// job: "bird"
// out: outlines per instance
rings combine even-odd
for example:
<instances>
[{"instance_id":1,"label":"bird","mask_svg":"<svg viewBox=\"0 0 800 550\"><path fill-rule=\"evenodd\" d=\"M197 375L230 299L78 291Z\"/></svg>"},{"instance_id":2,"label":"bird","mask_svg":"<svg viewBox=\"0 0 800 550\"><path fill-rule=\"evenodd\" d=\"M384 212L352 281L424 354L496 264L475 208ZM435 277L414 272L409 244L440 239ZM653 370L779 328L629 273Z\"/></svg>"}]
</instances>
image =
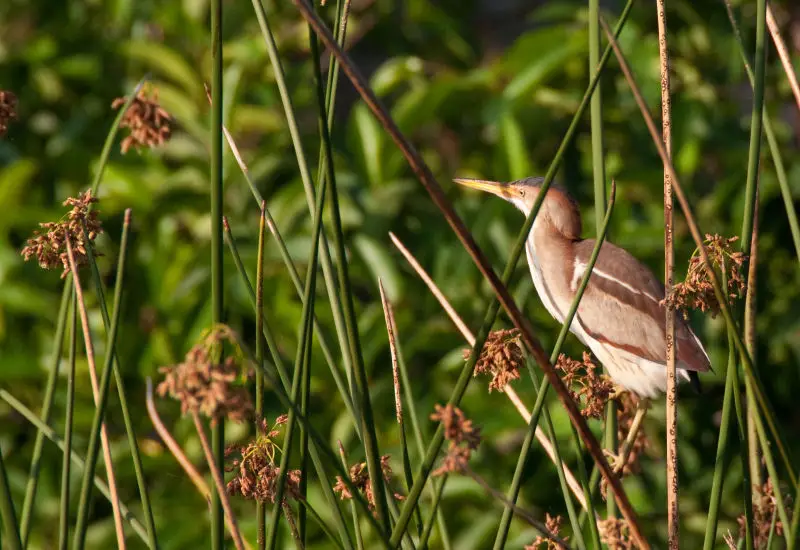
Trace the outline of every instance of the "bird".
<instances>
[{"instance_id":1,"label":"bird","mask_svg":"<svg viewBox=\"0 0 800 550\"><path fill-rule=\"evenodd\" d=\"M569 329L598 359L614 383L642 398L645 403L667 390L665 288L653 272L624 249L608 242L603 242L583 296ZM582 280L596 241L581 237L582 223L578 204L564 188L554 184L548 189L525 243L525 250L535 289L545 308L559 323L563 323ZM699 390L698 373L707 372L712 364L701 342L684 319L675 313L676 372L679 378L690 382ZM530 213L544 182L543 177L529 177L507 183L480 179L457 178L453 181L466 187L491 193L511 203L527 217Z\"/></svg>"}]
</instances>

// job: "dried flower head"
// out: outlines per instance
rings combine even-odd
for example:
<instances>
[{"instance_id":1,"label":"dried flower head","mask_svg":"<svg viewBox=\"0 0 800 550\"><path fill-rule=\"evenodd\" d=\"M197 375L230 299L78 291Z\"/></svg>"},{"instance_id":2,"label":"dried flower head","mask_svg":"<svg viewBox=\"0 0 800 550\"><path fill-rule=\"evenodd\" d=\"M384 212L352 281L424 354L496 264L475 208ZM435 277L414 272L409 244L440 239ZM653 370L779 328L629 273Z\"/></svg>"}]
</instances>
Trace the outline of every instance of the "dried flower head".
<instances>
[{"instance_id":1,"label":"dried flower head","mask_svg":"<svg viewBox=\"0 0 800 550\"><path fill-rule=\"evenodd\" d=\"M773 519L775 517L775 536L779 537L783 536L784 527L781 521L777 516L777 499L774 493L771 477L762 486L755 488L752 501L753 514L754 548L759 549L764 549L768 547L769 536ZM745 538L746 521L745 516L741 515L737 519L739 527L739 538ZM787 509L791 509L791 498L787 495L784 503Z\"/></svg>"},{"instance_id":2,"label":"dried flower head","mask_svg":"<svg viewBox=\"0 0 800 550\"><path fill-rule=\"evenodd\" d=\"M689 268L684 282L675 284L671 293L662 303L681 312L687 319L689 309L698 309L704 312L708 311L713 318L720 312L720 305L715 294L706 268L699 254L696 250L689 262ZM741 252L734 252L730 245L737 241L739 237L724 238L717 234L711 235L706 233L704 243L710 263L718 274L724 273L727 280L726 292L731 300L742 296L746 287L743 274L743 264L746 256Z\"/></svg>"},{"instance_id":3,"label":"dried flower head","mask_svg":"<svg viewBox=\"0 0 800 550\"><path fill-rule=\"evenodd\" d=\"M242 383L244 378L242 366L240 362L238 341L230 328L224 325L219 325L209 331L202 341L190 350L181 364L159 368L159 371L165 374L165 378L156 389L161 396L168 395L181 402L182 413L190 412L203 414L214 420L224 417L236 422L242 422L249 418L253 408L249 393ZM223 342L229 342L239 353L229 356L221 360Z\"/></svg>"},{"instance_id":4,"label":"dried flower head","mask_svg":"<svg viewBox=\"0 0 800 550\"><path fill-rule=\"evenodd\" d=\"M356 464L351 467L349 473L350 481L365 497L371 510L375 511L375 498L366 462L361 462ZM340 495L341 500L348 500L354 498L349 488L341 477L337 475L337 481L332 489ZM387 486L391 480L392 470L389 463L390 455L382 455L380 462L381 471ZM398 493L392 494L396 500L402 500L406 497Z\"/></svg>"},{"instance_id":5,"label":"dried flower head","mask_svg":"<svg viewBox=\"0 0 800 550\"><path fill-rule=\"evenodd\" d=\"M433 420L441 422L444 428L445 437L449 442L448 451L444 458L440 467L432 473L436 476L447 473L464 471L473 451L477 449L481 441L480 429L474 426L471 420L467 419L460 409L450 404L443 407L437 404L434 413L429 417Z\"/></svg>"},{"instance_id":6,"label":"dried flower head","mask_svg":"<svg viewBox=\"0 0 800 550\"><path fill-rule=\"evenodd\" d=\"M628 523L623 519L611 518L598 521L598 525L601 542L607 545L609 550L635 550L636 546L631 538Z\"/></svg>"},{"instance_id":7,"label":"dried flower head","mask_svg":"<svg viewBox=\"0 0 800 550\"><path fill-rule=\"evenodd\" d=\"M158 104L158 90L153 88L152 93L148 95L147 91L142 87L123 116L120 127L130 129L130 133L122 140L121 150L124 155L132 146L138 150L143 147L148 148L159 146L168 141L171 136L172 116ZM124 96L113 100L111 107L117 109L124 105L127 100Z\"/></svg>"},{"instance_id":8,"label":"dried flower head","mask_svg":"<svg viewBox=\"0 0 800 550\"><path fill-rule=\"evenodd\" d=\"M492 331L488 336L474 369L474 376L481 374L492 374L492 379L489 384L489 391L496 389L500 391L510 382L519 378L519 368L523 361L522 351L519 343L520 333L518 329ZM466 361L470 358L472 349L464 349L463 356Z\"/></svg>"},{"instance_id":9,"label":"dried flower head","mask_svg":"<svg viewBox=\"0 0 800 550\"><path fill-rule=\"evenodd\" d=\"M561 546L552 539L544 536L538 536L531 544L524 547L524 550L560 550ZM545 526L550 536L559 537L566 542L569 537L560 537L560 533L559 533L563 519L560 515L552 516L548 513L546 513L546 517Z\"/></svg>"},{"instance_id":10,"label":"dried flower head","mask_svg":"<svg viewBox=\"0 0 800 550\"><path fill-rule=\"evenodd\" d=\"M26 262L35 256L39 264L44 269L64 268L61 276L63 279L70 270L66 241L69 239L76 265L80 266L88 263L87 247L93 242L98 234L103 232L102 224L98 218L98 210L91 209L91 205L99 200L93 197L90 189L76 197L66 199L62 205L73 207L59 222L40 223L41 231L35 231L21 252ZM88 243L83 228L84 224L88 235ZM100 255L95 252L95 256Z\"/></svg>"},{"instance_id":11,"label":"dried flower head","mask_svg":"<svg viewBox=\"0 0 800 550\"><path fill-rule=\"evenodd\" d=\"M9 123L12 121L17 119L17 110L18 101L16 96L13 92L0 90L0 137L3 137L7 132Z\"/></svg>"},{"instance_id":12,"label":"dried flower head","mask_svg":"<svg viewBox=\"0 0 800 550\"><path fill-rule=\"evenodd\" d=\"M581 408L581 414L587 418L601 418L604 410L605 405L614 392L614 384L607 376L598 372L598 367L593 363L589 354L584 351L582 361L574 360L561 353L554 368L562 371L562 378L565 384L570 390L572 398Z\"/></svg>"},{"instance_id":13,"label":"dried flower head","mask_svg":"<svg viewBox=\"0 0 800 550\"><path fill-rule=\"evenodd\" d=\"M280 427L287 421L287 415L282 415L277 418L271 428L265 418L257 422L257 436L253 441L245 445L229 447L226 451L226 457L238 452L241 457L232 460L226 471L238 473L227 485L228 495L240 494L246 499L274 503L276 499L277 483L281 469L275 465L276 451L280 453L280 448L274 440L280 433ZM300 484L301 474L300 470L291 470L287 473L286 484L283 502L286 502L287 497L297 499L300 494Z\"/></svg>"}]
</instances>

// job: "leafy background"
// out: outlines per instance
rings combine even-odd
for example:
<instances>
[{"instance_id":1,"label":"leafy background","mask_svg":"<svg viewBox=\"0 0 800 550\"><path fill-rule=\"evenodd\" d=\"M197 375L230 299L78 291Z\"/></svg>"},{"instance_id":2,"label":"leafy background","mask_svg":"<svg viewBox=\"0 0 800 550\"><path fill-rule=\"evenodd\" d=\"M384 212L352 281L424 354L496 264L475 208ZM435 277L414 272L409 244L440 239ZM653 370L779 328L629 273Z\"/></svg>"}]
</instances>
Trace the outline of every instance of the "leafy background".
<instances>
[{"instance_id":1,"label":"leafy background","mask_svg":"<svg viewBox=\"0 0 800 550\"><path fill-rule=\"evenodd\" d=\"M106 283L112 283L123 209L133 208L135 232L118 349L140 437L160 535L166 549L207 544L206 506L154 434L144 408L144 377L158 377L158 367L178 362L210 321L208 110L203 84L210 76L207 1L9 1L0 6L0 86L19 96L19 118L0 145L0 384L37 411L41 402L61 285L57 274L23 262L18 252L37 223L61 217L61 201L89 187L113 112L109 105L149 72L164 107L176 118L178 129L167 146L139 154L114 152L101 187L99 207L107 232L98 239ZM509 204L447 184L455 174L505 180L544 173L583 92L588 75L586 5L580 2L369 0L353 2L348 48L405 133L411 137L498 270L508 256L522 218ZM399 458L399 437L394 421L388 344L376 284L380 276L396 309L399 334L422 412L447 399L462 361L463 339L387 238L392 230L417 256L471 327L477 328L491 292L386 135L342 77L336 108L333 144L359 321L383 451ZM741 229L751 96L722 2L672 1L668 11L673 69L673 136L676 165L703 231L735 236ZM302 273L310 247L311 223L274 78L249 2L225 3L225 117ZM756 358L786 434L800 430L796 394L800 386L800 278L783 205L768 153L762 155ZM602 79L607 173L618 182L618 200L609 236L659 273L663 272L662 168L629 90L617 70ZM717 439L726 349L723 321L699 316L692 320L717 371L704 376L705 396L682 395L679 419L682 535L688 548L701 545ZM504 490L510 479L525 426L508 401L479 379L472 384L462 407L482 428L486 438L472 466L495 487ZM267 6L310 160L319 146L306 27L289 1ZM456 548L486 548L499 520L500 508L469 478L452 478L443 504ZM625 482L650 537L665 537L664 403L657 403L645 423L652 445L640 475ZM619 39L651 107L660 101L655 6L642 1ZM294 356L301 306L274 243L268 240L265 291L268 318L287 357ZM767 107L773 117L795 197L800 196L800 119L774 55L768 66ZM254 273L258 208L230 154L225 161L225 210L249 270ZM312 420L332 440L352 441L352 425L316 347L312 375ZM21 503L35 430L0 404L0 439L16 500ZM567 155L560 177L583 207L585 236L594 235L588 116ZM60 454L47 445L31 545L52 548L57 530ZM557 477L540 448L533 449L520 502L538 516L563 512ZM253 308L229 258L224 258L227 321L250 340L254 331ZM526 266L520 263L512 288L546 347L553 345L558 328L535 297ZM136 504L136 484L114 391L108 415L123 500ZM77 446L84 447L94 410L85 362L80 362L76 404ZM734 459L723 493L721 533L733 529L741 510L741 469ZM162 413L191 457L200 462L201 450L191 425L172 404L162 404ZM89 546L110 547L114 539L109 507L97 498ZM800 10L787 1L772 3L794 52L800 48ZM675 230L677 273L683 271L694 247L680 215ZM752 43L755 3L737 6L746 42ZM510 545L517 548L535 537L522 522L515 522ZM558 435L566 436L569 423L555 402L551 406ZM328 336L335 335L329 307L316 309ZM55 427L62 423L63 384L56 400ZM253 534L255 520L241 509L244 532ZM515 386L530 404L530 382L524 378ZM229 428L230 440L244 439L249 427ZM581 346L570 337L566 351L578 358ZM90 316L94 329L103 330L96 307ZM612 17L621 7L617 1L603 4ZM790 438L795 457L800 451L797 438ZM268 400L272 417L282 411Z\"/></svg>"}]
</instances>

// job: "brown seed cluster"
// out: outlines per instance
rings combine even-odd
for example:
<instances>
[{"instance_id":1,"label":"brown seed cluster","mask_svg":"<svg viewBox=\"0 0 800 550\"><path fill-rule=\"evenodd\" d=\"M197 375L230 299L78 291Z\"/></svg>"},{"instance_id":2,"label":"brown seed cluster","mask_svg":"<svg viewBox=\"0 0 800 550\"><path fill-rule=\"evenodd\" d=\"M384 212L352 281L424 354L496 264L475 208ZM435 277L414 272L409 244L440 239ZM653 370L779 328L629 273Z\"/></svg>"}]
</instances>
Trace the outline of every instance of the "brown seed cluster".
<instances>
[{"instance_id":1,"label":"brown seed cluster","mask_svg":"<svg viewBox=\"0 0 800 550\"><path fill-rule=\"evenodd\" d=\"M275 463L276 456L280 449L275 441L287 419L287 415L281 415L276 419L274 424L270 427L266 419L261 419L257 424L258 431L256 439L246 445L229 447L226 451L226 457L238 453L241 457L232 460L230 465L226 467L226 471L238 473L227 485L227 492L231 495L239 494L246 499L274 503L276 498L277 483L281 470ZM301 474L300 470L291 470L287 474L283 503L289 498L300 499L300 484Z\"/></svg>"},{"instance_id":2,"label":"brown seed cluster","mask_svg":"<svg viewBox=\"0 0 800 550\"><path fill-rule=\"evenodd\" d=\"M698 309L703 312L709 312L713 318L720 312L720 305L715 294L706 268L699 254L695 253L690 260L687 274L684 282L675 284L672 293L662 303L683 313L684 318L688 318L688 310L693 309ZM737 241L738 237L725 238L717 234L706 234L704 243L710 262L718 275L724 273L727 280L726 292L731 300L742 296L746 287L743 274L743 264L746 256L741 252L734 252L730 245Z\"/></svg>"},{"instance_id":3,"label":"brown seed cluster","mask_svg":"<svg viewBox=\"0 0 800 550\"><path fill-rule=\"evenodd\" d=\"M589 353L584 352L581 362L568 357L564 354L560 354L555 369L562 371L563 382L570 390L572 398L581 408L581 415L587 418L601 418L604 410L605 405L614 392L614 385L608 377L598 372L599 368L592 361Z\"/></svg>"},{"instance_id":4,"label":"brown seed cluster","mask_svg":"<svg viewBox=\"0 0 800 550\"><path fill-rule=\"evenodd\" d=\"M73 208L61 221L56 222L40 223L41 230L34 231L32 238L28 239L27 245L20 251L26 262L35 257L41 267L48 270L63 267L62 278L70 271L69 261L66 244L68 238L73 250L73 255L77 266L85 265L88 261L87 246L94 241L97 235L103 232L102 224L98 218L98 210L91 209L91 205L99 200L92 196L91 189L73 198L69 198L62 204ZM83 229L85 223L88 235L88 244ZM95 252L95 256L100 255Z\"/></svg>"},{"instance_id":5,"label":"brown seed cluster","mask_svg":"<svg viewBox=\"0 0 800 550\"><path fill-rule=\"evenodd\" d=\"M608 550L634 550L638 547L631 538L628 523L623 519L611 518L598 521L598 525L601 542L607 545Z\"/></svg>"},{"instance_id":6,"label":"brown seed cluster","mask_svg":"<svg viewBox=\"0 0 800 550\"><path fill-rule=\"evenodd\" d=\"M752 501L753 515L753 539L755 549L767 549L772 522L775 517L775 537L783 537L784 526L777 515L777 498L774 494L772 481L769 477L762 487L757 488L754 492ZM746 517L742 515L737 518L739 529L739 537L744 539L746 530ZM791 509L791 498L787 495L784 503L786 508Z\"/></svg>"},{"instance_id":7,"label":"brown seed cluster","mask_svg":"<svg viewBox=\"0 0 800 550\"><path fill-rule=\"evenodd\" d=\"M449 404L443 407L437 404L434 413L429 417L433 420L441 422L444 428L445 437L449 442L449 447L440 467L431 474L437 476L449 473L465 471L472 454L478 447L481 441L480 429L474 426L472 421L466 418L460 409Z\"/></svg>"},{"instance_id":8,"label":"brown seed cluster","mask_svg":"<svg viewBox=\"0 0 800 550\"><path fill-rule=\"evenodd\" d=\"M561 546L550 538L542 536L538 536L531 544L524 547L524 550L560 550ZM546 513L546 517L545 526L549 534L554 537L559 537L566 542L570 537L560 537L560 533L559 533L563 519L560 515L552 516L548 513Z\"/></svg>"},{"instance_id":9,"label":"brown seed cluster","mask_svg":"<svg viewBox=\"0 0 800 550\"><path fill-rule=\"evenodd\" d=\"M7 132L9 123L17 119L17 109L18 101L16 96L13 92L9 91L0 90L0 137L3 137Z\"/></svg>"},{"instance_id":10,"label":"brown seed cluster","mask_svg":"<svg viewBox=\"0 0 800 550\"><path fill-rule=\"evenodd\" d=\"M496 390L502 391L508 383L519 378L519 369L523 361L522 351L519 343L520 333L518 329L492 331L488 336L474 369L474 376L481 374L489 374L493 376L489 384L489 391ZM464 349L463 356L466 361L470 358L472 349Z\"/></svg>"},{"instance_id":11,"label":"brown seed cluster","mask_svg":"<svg viewBox=\"0 0 800 550\"><path fill-rule=\"evenodd\" d=\"M253 408L249 393L243 383L242 367L237 356L231 355L220 361L223 343L228 342L236 347L236 339L231 329L223 324L210 331L201 343L195 346L187 353L183 362L176 365L159 368L166 378L159 384L157 390L160 396L168 395L181 402L182 414L189 412L202 414L210 418L214 422L223 417L236 422L242 422L250 418Z\"/></svg>"},{"instance_id":12,"label":"brown seed cluster","mask_svg":"<svg viewBox=\"0 0 800 550\"><path fill-rule=\"evenodd\" d=\"M350 481L365 497L371 510L375 511L375 498L366 462L362 462L351 466L349 473ZM351 491L340 476L337 476L337 480L333 490L339 494L341 500L348 500L353 498ZM391 482L392 469L389 463L390 455L383 455L380 460L380 465L383 477L387 485ZM398 493L394 493L393 497L397 500L402 500L406 497Z\"/></svg>"},{"instance_id":13,"label":"brown seed cluster","mask_svg":"<svg viewBox=\"0 0 800 550\"><path fill-rule=\"evenodd\" d=\"M123 117L119 127L130 129L130 133L122 140L121 150L124 155L132 146L138 151L142 148L151 148L159 146L169 140L172 130L172 116L158 104L158 90L154 88L149 96L143 87L138 93ZM124 96L113 100L111 107L117 109L124 105L127 100Z\"/></svg>"}]
</instances>

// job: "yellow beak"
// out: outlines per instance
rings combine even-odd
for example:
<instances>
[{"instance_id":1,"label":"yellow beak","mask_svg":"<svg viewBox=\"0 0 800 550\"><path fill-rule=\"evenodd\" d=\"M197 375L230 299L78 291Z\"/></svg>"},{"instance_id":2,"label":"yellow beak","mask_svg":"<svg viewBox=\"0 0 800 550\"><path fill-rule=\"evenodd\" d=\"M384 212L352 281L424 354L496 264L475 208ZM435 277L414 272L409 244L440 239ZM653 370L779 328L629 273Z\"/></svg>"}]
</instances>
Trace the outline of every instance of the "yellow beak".
<instances>
[{"instance_id":1,"label":"yellow beak","mask_svg":"<svg viewBox=\"0 0 800 550\"><path fill-rule=\"evenodd\" d=\"M508 190L508 186L506 183L484 180L465 178L456 178L452 181L466 187L488 192L507 200L510 198Z\"/></svg>"}]
</instances>

